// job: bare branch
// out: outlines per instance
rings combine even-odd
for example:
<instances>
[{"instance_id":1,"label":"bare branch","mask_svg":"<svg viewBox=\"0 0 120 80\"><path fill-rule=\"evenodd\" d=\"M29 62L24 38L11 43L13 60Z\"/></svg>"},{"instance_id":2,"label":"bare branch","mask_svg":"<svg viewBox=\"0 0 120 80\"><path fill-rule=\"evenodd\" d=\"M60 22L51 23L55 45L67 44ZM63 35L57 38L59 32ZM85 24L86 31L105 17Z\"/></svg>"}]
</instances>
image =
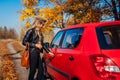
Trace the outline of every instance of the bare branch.
<instances>
[{"instance_id":1,"label":"bare branch","mask_svg":"<svg viewBox=\"0 0 120 80\"><path fill-rule=\"evenodd\" d=\"M111 8L112 6L107 0L104 0Z\"/></svg>"}]
</instances>

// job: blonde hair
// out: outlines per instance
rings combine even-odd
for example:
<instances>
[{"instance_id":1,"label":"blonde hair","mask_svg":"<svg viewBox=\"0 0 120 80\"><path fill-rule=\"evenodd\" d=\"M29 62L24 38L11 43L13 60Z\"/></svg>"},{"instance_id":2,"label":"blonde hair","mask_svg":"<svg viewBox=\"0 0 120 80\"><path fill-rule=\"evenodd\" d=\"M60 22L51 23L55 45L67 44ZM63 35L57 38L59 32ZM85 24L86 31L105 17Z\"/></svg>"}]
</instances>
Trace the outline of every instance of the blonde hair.
<instances>
[{"instance_id":1,"label":"blonde hair","mask_svg":"<svg viewBox=\"0 0 120 80\"><path fill-rule=\"evenodd\" d=\"M37 20L40 24L44 24L46 21L46 20L40 17L36 17L33 23L33 26L36 22Z\"/></svg>"}]
</instances>

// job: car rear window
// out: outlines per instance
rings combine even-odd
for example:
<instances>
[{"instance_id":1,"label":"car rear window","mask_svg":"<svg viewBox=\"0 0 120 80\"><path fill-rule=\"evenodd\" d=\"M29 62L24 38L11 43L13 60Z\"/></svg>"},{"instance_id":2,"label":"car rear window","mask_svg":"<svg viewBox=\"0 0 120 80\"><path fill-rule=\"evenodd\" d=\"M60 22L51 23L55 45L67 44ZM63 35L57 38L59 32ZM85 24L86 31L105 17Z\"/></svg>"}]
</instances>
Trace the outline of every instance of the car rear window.
<instances>
[{"instance_id":1,"label":"car rear window","mask_svg":"<svg viewBox=\"0 0 120 80\"><path fill-rule=\"evenodd\" d=\"M115 25L117 26L109 26L96 28L98 39L100 46L101 49L119 49L120 47L120 25Z\"/></svg>"}]
</instances>

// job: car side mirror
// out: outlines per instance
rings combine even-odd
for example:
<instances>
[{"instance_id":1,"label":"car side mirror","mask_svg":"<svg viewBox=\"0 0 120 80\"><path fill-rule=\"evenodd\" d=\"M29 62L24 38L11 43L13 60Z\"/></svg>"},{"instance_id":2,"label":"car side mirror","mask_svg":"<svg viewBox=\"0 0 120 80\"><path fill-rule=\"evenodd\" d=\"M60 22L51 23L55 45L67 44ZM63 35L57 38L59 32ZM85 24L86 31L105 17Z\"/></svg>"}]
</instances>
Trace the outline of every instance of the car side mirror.
<instances>
[{"instance_id":1,"label":"car side mirror","mask_svg":"<svg viewBox=\"0 0 120 80\"><path fill-rule=\"evenodd\" d=\"M44 45L46 48L49 48L49 43L47 42L45 42Z\"/></svg>"}]
</instances>

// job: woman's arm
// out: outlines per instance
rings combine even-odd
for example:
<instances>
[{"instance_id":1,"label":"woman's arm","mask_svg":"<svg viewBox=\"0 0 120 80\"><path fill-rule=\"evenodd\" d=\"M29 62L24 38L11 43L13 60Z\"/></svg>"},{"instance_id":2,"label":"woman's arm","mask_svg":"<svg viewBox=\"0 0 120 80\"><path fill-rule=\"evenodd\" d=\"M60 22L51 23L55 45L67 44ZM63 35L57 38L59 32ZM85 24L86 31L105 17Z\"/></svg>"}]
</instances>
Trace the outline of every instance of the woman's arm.
<instances>
[{"instance_id":1,"label":"woman's arm","mask_svg":"<svg viewBox=\"0 0 120 80\"><path fill-rule=\"evenodd\" d=\"M56 56L45 46L43 46L43 49L49 54L53 57Z\"/></svg>"},{"instance_id":2,"label":"woman's arm","mask_svg":"<svg viewBox=\"0 0 120 80\"><path fill-rule=\"evenodd\" d=\"M48 54L50 51L47 47L43 45L43 48Z\"/></svg>"}]
</instances>

